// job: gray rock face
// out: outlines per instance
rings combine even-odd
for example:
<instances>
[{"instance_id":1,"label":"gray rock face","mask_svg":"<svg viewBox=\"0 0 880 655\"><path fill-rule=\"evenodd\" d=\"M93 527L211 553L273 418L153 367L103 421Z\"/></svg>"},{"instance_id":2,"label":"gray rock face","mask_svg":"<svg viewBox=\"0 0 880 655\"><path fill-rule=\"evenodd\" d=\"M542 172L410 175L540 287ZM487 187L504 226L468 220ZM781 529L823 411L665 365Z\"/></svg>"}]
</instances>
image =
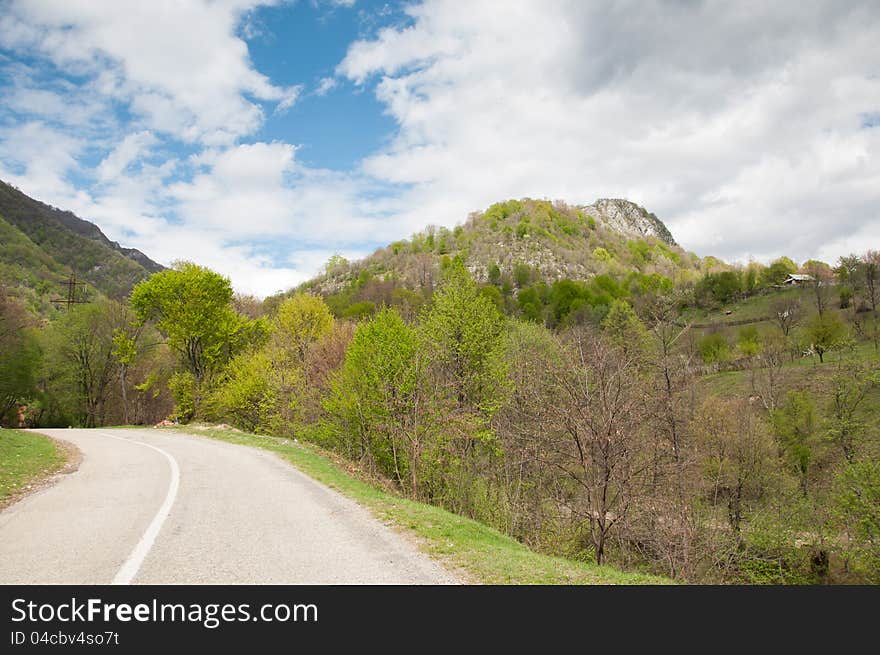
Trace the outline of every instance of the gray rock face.
<instances>
[{"instance_id":1,"label":"gray rock face","mask_svg":"<svg viewBox=\"0 0 880 655\"><path fill-rule=\"evenodd\" d=\"M602 221L613 229L621 233L638 237L653 236L670 245L677 245L668 228L652 213L647 212L643 207L624 199L600 199L591 205L579 207L586 215L592 216L598 221Z\"/></svg>"}]
</instances>

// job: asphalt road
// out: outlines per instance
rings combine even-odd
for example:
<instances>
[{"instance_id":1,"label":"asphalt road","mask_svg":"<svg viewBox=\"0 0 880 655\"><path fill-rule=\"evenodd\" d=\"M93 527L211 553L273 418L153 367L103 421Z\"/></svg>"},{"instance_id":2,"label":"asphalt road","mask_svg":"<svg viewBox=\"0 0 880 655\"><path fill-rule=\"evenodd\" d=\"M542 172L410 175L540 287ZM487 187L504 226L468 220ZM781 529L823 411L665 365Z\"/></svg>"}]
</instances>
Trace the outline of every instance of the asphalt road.
<instances>
[{"instance_id":1,"label":"asphalt road","mask_svg":"<svg viewBox=\"0 0 880 655\"><path fill-rule=\"evenodd\" d=\"M76 445L84 457L78 470L0 512L0 583L141 584L435 584L456 582L454 577L357 504L297 471L272 453L185 434L153 430L40 430Z\"/></svg>"}]
</instances>

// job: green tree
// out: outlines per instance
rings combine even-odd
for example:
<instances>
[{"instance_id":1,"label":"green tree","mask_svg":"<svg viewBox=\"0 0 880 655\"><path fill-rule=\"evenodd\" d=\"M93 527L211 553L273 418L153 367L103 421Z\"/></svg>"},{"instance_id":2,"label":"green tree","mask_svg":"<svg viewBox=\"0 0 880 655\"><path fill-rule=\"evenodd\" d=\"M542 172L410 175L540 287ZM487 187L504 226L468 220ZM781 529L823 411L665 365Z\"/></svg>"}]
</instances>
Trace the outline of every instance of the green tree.
<instances>
[{"instance_id":1,"label":"green tree","mask_svg":"<svg viewBox=\"0 0 880 655\"><path fill-rule=\"evenodd\" d=\"M497 381L497 373L492 366L492 354L499 346L504 323L503 317L494 303L482 293L461 263L450 265L445 275L444 283L434 295L432 304L423 314L421 327L436 363L447 373L460 406L478 407L482 405L492 397Z\"/></svg>"},{"instance_id":2,"label":"green tree","mask_svg":"<svg viewBox=\"0 0 880 655\"><path fill-rule=\"evenodd\" d=\"M824 355L828 352L840 348L847 342L848 332L845 325L836 312L827 312L823 314L817 314L809 324L807 330L807 336L810 341L812 348L819 357L820 363L824 362Z\"/></svg>"},{"instance_id":3,"label":"green tree","mask_svg":"<svg viewBox=\"0 0 880 655\"><path fill-rule=\"evenodd\" d=\"M649 337L647 330L629 303L623 299L614 300L608 313L602 323L603 328L613 344L622 350L625 355L642 352L648 347Z\"/></svg>"},{"instance_id":4,"label":"green tree","mask_svg":"<svg viewBox=\"0 0 880 655\"><path fill-rule=\"evenodd\" d=\"M272 322L272 336L279 346L292 350L298 361L302 362L310 345L330 333L333 327L334 320L329 308L322 298L308 293L298 293L282 302Z\"/></svg>"},{"instance_id":5,"label":"green tree","mask_svg":"<svg viewBox=\"0 0 880 655\"><path fill-rule=\"evenodd\" d=\"M787 257L782 257L772 262L768 267L763 269L760 278L762 286L777 286L781 285L785 282L789 275L797 272L797 267L795 263Z\"/></svg>"},{"instance_id":6,"label":"green tree","mask_svg":"<svg viewBox=\"0 0 880 655\"><path fill-rule=\"evenodd\" d=\"M783 405L772 414L773 428L787 462L792 469L797 474L802 494L807 495L809 477L815 454L815 435L817 428L817 420L815 406L811 398L805 392L789 392Z\"/></svg>"},{"instance_id":7,"label":"green tree","mask_svg":"<svg viewBox=\"0 0 880 655\"><path fill-rule=\"evenodd\" d=\"M220 382L215 385L208 396L207 404L211 413L228 420L238 427L251 432L269 431L274 426L273 421L278 415L277 405L278 399L273 379L273 363L267 348L251 351L245 351L234 357L225 369ZM296 375L299 371L291 371L288 375Z\"/></svg>"},{"instance_id":8,"label":"green tree","mask_svg":"<svg viewBox=\"0 0 880 655\"><path fill-rule=\"evenodd\" d=\"M116 366L114 336L118 330L129 326L133 317L125 306L111 301L73 306L58 318L44 333L44 348L46 355L44 362L45 374L49 390L74 417L79 425L86 427L102 426L108 408L106 404Z\"/></svg>"},{"instance_id":9,"label":"green tree","mask_svg":"<svg viewBox=\"0 0 880 655\"><path fill-rule=\"evenodd\" d=\"M840 448L845 460L850 463L854 461L858 447L867 427L865 420L861 417L859 410L863 405L870 391L880 385L880 370L875 366L850 362L840 362L832 380L828 432L828 439Z\"/></svg>"},{"instance_id":10,"label":"green tree","mask_svg":"<svg viewBox=\"0 0 880 655\"><path fill-rule=\"evenodd\" d=\"M36 394L36 383L41 355L37 341L31 327L31 320L23 306L8 296L4 288L0 285L0 425L15 407L26 402ZM10 421L13 426L18 426L17 416Z\"/></svg>"},{"instance_id":11,"label":"green tree","mask_svg":"<svg viewBox=\"0 0 880 655\"><path fill-rule=\"evenodd\" d=\"M135 286L130 301L140 321L154 320L158 330L167 337L169 346L179 354L185 370L192 375L194 385L194 411L198 414L202 391L202 385L207 377L221 368L232 356L264 333L265 327L261 321L251 321L237 314L232 307L233 293L229 279L206 268L187 262L178 262L172 268L156 274Z\"/></svg>"},{"instance_id":12,"label":"green tree","mask_svg":"<svg viewBox=\"0 0 880 655\"><path fill-rule=\"evenodd\" d=\"M333 419L339 439L350 456L367 459L383 473L396 481L415 498L420 496L422 464L428 443L442 424L440 417L432 411L442 394L437 390L427 388L424 375L426 359L417 332L406 324L394 309L383 309L371 319L359 325L348 349L343 366L334 379L325 406Z\"/></svg>"},{"instance_id":13,"label":"green tree","mask_svg":"<svg viewBox=\"0 0 880 655\"><path fill-rule=\"evenodd\" d=\"M129 424L129 412L127 390L127 374L133 364L138 353L138 337L141 331L136 328L129 330L123 327L115 328L112 339L113 348L111 354L117 365L119 376L123 410L123 423Z\"/></svg>"},{"instance_id":14,"label":"green tree","mask_svg":"<svg viewBox=\"0 0 880 655\"><path fill-rule=\"evenodd\" d=\"M880 462L873 460L851 463L836 479L833 506L837 525L846 531L848 538L847 543L864 569L865 580L875 584L880 583Z\"/></svg>"}]
</instances>

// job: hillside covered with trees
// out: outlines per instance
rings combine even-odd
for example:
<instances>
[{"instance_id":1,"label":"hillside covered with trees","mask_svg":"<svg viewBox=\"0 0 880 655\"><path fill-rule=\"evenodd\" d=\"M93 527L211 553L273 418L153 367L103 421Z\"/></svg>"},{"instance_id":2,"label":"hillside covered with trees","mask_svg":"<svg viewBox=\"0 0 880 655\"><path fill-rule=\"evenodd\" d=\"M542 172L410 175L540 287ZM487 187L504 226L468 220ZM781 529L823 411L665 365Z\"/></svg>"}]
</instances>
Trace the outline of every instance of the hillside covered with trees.
<instances>
[{"instance_id":1,"label":"hillside covered with trees","mask_svg":"<svg viewBox=\"0 0 880 655\"><path fill-rule=\"evenodd\" d=\"M125 301L103 299L73 308L37 329L19 299L4 293L0 329L0 406L5 424L64 425L208 421L229 423L244 431L310 441L385 479L399 493L484 522L540 551L703 583L878 583L880 575L880 254L869 250L829 263L778 261L737 266L683 251L656 217L626 201L600 201L584 208L527 199L497 203L456 229L431 228L353 263L334 258L316 280L265 301L234 295L229 279L193 263L181 262L138 283Z\"/></svg>"},{"instance_id":2,"label":"hillside covered with trees","mask_svg":"<svg viewBox=\"0 0 880 655\"><path fill-rule=\"evenodd\" d=\"M97 226L72 214L32 199L14 187L0 180L0 277L8 294L21 300L34 315L46 317L53 313L52 299L67 297L64 286L72 273L86 285L78 290L78 296L85 300L103 297L124 300L135 284L164 268L137 250L123 247L107 238Z\"/></svg>"}]
</instances>

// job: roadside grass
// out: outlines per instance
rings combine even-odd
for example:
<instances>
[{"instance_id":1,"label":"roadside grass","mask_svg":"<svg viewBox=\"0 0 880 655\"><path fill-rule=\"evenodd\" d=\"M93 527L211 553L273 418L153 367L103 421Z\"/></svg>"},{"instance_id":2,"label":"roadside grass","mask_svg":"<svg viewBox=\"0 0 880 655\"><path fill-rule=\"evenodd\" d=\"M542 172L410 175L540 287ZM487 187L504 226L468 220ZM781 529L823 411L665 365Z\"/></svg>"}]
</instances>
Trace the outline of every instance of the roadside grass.
<instances>
[{"instance_id":1,"label":"roadside grass","mask_svg":"<svg viewBox=\"0 0 880 655\"><path fill-rule=\"evenodd\" d=\"M425 552L460 574L468 582L490 584L671 584L669 579L645 574L625 572L608 567L539 554L507 536L476 521L456 515L439 508L403 498L369 481L355 477L357 473L345 462L311 444L229 430L176 427L170 429L274 452L309 476L351 498L371 510L376 517L414 537Z\"/></svg>"},{"instance_id":2,"label":"roadside grass","mask_svg":"<svg viewBox=\"0 0 880 655\"><path fill-rule=\"evenodd\" d=\"M50 438L40 434L3 428L0 432L0 507L29 486L40 481L60 469L65 463L65 456L61 448Z\"/></svg>"}]
</instances>

